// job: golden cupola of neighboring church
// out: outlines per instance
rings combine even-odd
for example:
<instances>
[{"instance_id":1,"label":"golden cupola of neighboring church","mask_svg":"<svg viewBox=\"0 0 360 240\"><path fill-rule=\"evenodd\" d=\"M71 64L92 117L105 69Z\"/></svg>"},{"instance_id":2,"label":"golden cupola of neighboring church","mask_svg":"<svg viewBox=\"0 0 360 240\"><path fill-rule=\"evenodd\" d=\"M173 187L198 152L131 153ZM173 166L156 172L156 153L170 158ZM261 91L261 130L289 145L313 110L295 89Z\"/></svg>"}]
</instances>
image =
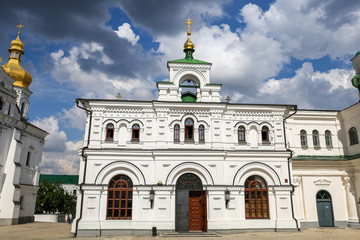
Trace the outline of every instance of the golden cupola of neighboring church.
<instances>
[{"instance_id":1,"label":"golden cupola of neighboring church","mask_svg":"<svg viewBox=\"0 0 360 240\"><path fill-rule=\"evenodd\" d=\"M26 70L22 68L21 63L21 57L24 53L23 48L24 48L24 44L20 39L20 31L24 26L21 21L21 23L17 26L19 29L17 37L17 38L12 41L11 40L10 46L10 50L9 48L10 55L8 63L7 63L2 66L5 71L9 76L15 80L14 84L12 85L25 88L29 91L29 85L30 85L32 81L32 77Z\"/></svg>"}]
</instances>

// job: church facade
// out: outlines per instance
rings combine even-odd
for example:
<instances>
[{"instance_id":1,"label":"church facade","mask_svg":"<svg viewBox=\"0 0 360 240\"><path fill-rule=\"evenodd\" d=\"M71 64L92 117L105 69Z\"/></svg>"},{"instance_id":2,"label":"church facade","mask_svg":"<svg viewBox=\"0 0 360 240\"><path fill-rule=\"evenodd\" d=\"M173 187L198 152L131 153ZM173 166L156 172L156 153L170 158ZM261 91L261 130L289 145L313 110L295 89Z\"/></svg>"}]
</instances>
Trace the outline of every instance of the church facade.
<instances>
[{"instance_id":1,"label":"church facade","mask_svg":"<svg viewBox=\"0 0 360 240\"><path fill-rule=\"evenodd\" d=\"M40 172L40 166L45 137L48 133L27 121L28 111L30 104L29 98L32 93L28 88L33 78L20 64L24 46L19 37L22 24L20 24L17 38L11 42L9 62L0 67L0 225L7 225L30 222L34 221L34 212Z\"/></svg>"},{"instance_id":2,"label":"church facade","mask_svg":"<svg viewBox=\"0 0 360 240\"><path fill-rule=\"evenodd\" d=\"M100 99L77 99L77 105L86 112L87 116L84 145L81 151L77 213L71 231L74 236L92 236L126 234L149 234L154 226L158 232L212 232L229 232L255 230L297 230L302 227L321 226L359 226L359 206L356 201L360 196L359 175L360 171L359 148L357 133L360 127L358 103L342 111L320 111L298 110L296 105L258 104L247 104L220 102L221 85L210 82L211 63L193 59L194 45L191 41L189 28L188 39L184 45L185 58L168 62L167 66L170 73L169 82L157 82L159 97L156 101L135 101Z\"/></svg>"}]
</instances>

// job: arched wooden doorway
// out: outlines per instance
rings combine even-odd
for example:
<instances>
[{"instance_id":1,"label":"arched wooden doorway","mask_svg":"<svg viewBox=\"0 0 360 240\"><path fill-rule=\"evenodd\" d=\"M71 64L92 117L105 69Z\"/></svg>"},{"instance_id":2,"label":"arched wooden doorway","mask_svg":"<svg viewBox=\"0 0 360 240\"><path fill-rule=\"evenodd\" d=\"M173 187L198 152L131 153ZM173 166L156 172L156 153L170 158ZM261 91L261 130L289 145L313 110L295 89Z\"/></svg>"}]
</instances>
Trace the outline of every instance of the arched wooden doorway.
<instances>
[{"instance_id":1,"label":"arched wooden doorway","mask_svg":"<svg viewBox=\"0 0 360 240\"><path fill-rule=\"evenodd\" d=\"M332 202L330 193L324 190L322 190L317 193L316 198L317 206L318 218L319 226L322 227L333 227L334 225L333 213L332 206Z\"/></svg>"},{"instance_id":2,"label":"arched wooden doorway","mask_svg":"<svg viewBox=\"0 0 360 240\"><path fill-rule=\"evenodd\" d=\"M206 195L206 191L203 191L203 186L201 181L199 177L192 173L186 173L181 175L176 184L176 206L175 227L175 231L179 232L198 231L207 231L207 210Z\"/></svg>"}]
</instances>

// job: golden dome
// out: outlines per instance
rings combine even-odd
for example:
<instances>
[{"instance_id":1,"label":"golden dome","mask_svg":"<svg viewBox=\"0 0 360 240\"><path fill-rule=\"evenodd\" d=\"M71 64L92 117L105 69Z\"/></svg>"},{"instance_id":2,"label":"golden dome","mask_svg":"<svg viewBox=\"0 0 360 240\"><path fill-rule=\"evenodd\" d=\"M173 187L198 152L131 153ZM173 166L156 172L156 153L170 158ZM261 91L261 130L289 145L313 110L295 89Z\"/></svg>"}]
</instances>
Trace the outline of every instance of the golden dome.
<instances>
[{"instance_id":1,"label":"golden dome","mask_svg":"<svg viewBox=\"0 0 360 240\"><path fill-rule=\"evenodd\" d=\"M184 45L184 49L194 49L194 45L191 40L190 37L189 37L185 43Z\"/></svg>"},{"instance_id":2,"label":"golden dome","mask_svg":"<svg viewBox=\"0 0 360 240\"><path fill-rule=\"evenodd\" d=\"M24 44L20 39L18 34L17 38L12 41L11 40L9 52L13 51L11 50L16 50L22 52L23 55L24 51L23 53Z\"/></svg>"},{"instance_id":3,"label":"golden dome","mask_svg":"<svg viewBox=\"0 0 360 240\"><path fill-rule=\"evenodd\" d=\"M29 91L29 85L31 84L32 80L32 76L24 69L22 67L20 63L22 54L24 54L23 47L24 49L24 45L19 36L20 34L20 30L23 26L21 23L19 26L18 24L19 31L16 39L12 40L10 44L10 50L9 48L10 55L8 63L7 63L2 66L5 71L9 76L15 80L14 84L12 85L25 88Z\"/></svg>"}]
</instances>

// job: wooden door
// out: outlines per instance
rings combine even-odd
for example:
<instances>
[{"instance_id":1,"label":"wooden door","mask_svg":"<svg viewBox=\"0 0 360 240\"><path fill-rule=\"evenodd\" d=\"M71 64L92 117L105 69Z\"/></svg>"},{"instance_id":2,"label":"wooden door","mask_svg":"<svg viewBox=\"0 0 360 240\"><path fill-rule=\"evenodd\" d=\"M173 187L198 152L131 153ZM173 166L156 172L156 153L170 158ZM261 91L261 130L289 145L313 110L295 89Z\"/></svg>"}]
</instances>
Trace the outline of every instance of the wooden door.
<instances>
[{"instance_id":1,"label":"wooden door","mask_svg":"<svg viewBox=\"0 0 360 240\"><path fill-rule=\"evenodd\" d=\"M207 231L206 199L206 191L190 191L189 194L189 231Z\"/></svg>"},{"instance_id":2,"label":"wooden door","mask_svg":"<svg viewBox=\"0 0 360 240\"><path fill-rule=\"evenodd\" d=\"M189 230L192 231L202 231L202 214L201 195L201 191L190 191L189 196Z\"/></svg>"}]
</instances>

